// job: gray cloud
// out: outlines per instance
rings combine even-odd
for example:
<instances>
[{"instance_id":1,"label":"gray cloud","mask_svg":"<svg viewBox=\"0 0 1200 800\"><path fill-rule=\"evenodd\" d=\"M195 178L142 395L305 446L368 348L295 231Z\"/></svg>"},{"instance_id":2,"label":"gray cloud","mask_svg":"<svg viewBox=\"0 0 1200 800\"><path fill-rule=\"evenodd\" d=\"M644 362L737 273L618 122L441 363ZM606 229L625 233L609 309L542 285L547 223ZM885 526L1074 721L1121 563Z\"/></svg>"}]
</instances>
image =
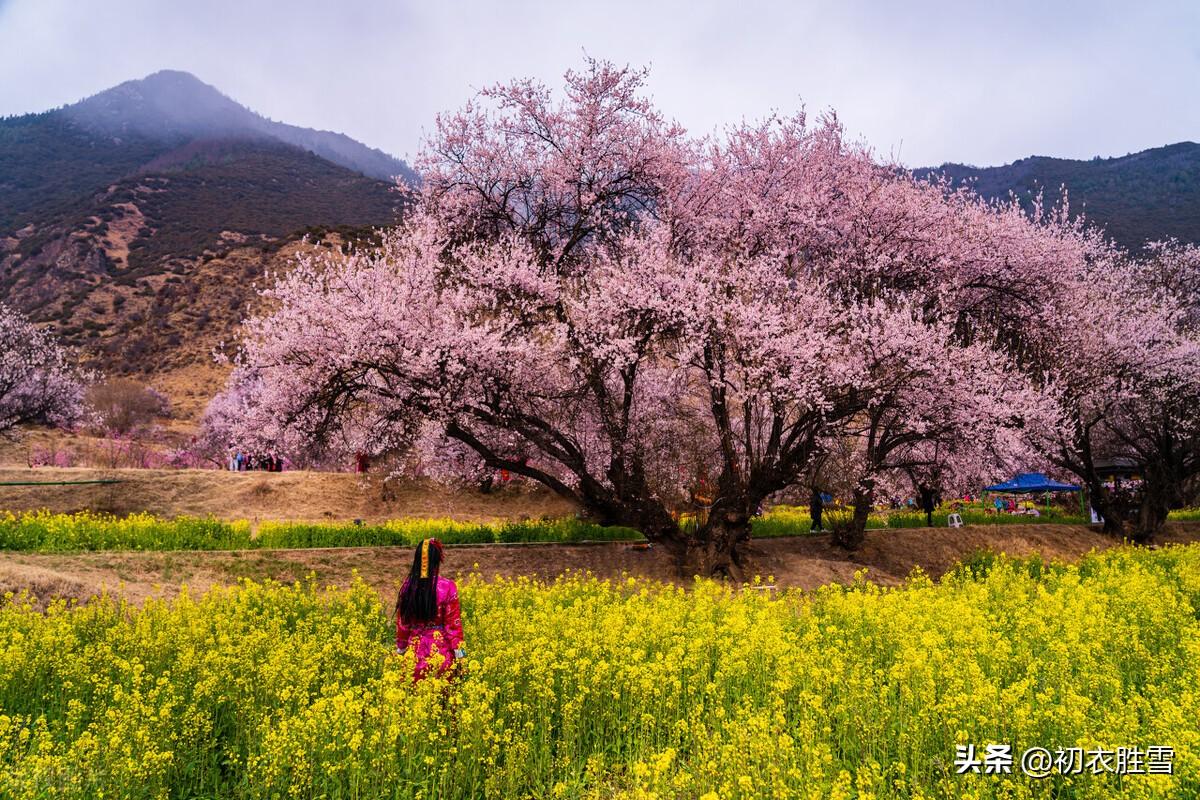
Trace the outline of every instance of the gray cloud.
<instances>
[{"instance_id":1,"label":"gray cloud","mask_svg":"<svg viewBox=\"0 0 1200 800\"><path fill-rule=\"evenodd\" d=\"M0 115L51 108L163 68L186 69L262 114L296 124L336 130L403 157L413 156L437 112L457 108L479 87L510 77L534 76L556 85L564 69L580 65L581 53L651 67L650 89L660 107L698 133L779 110L835 108L850 131L911 166L956 161L990 165L1033 154L1081 157L1118 154L1200 136L1200 4L1193 2L937 2L663 2L615 0L600 3L542 2L416 2L215 0L191 3L156 0L0 0Z\"/></svg>"}]
</instances>

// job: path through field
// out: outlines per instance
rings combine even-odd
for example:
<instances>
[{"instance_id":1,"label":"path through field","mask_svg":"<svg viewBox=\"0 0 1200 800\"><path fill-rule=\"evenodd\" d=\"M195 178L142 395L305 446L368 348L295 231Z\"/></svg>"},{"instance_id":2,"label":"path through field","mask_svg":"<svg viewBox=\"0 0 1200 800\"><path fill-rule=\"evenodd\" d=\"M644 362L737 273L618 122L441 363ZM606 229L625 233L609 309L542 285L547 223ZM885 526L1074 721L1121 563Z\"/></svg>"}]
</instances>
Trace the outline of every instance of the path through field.
<instances>
[{"instance_id":1,"label":"path through field","mask_svg":"<svg viewBox=\"0 0 1200 800\"><path fill-rule=\"evenodd\" d=\"M411 566L411 547L383 547L224 552L105 552L70 555L17 553L0 553L0 593L28 589L43 599L53 596L85 598L107 589L137 602L154 595L172 595L184 584L196 591L245 577L290 582L314 573L321 584L348 585L355 571L377 589L386 602L392 603L397 585ZM866 569L869 580L886 585L900 584L916 565L935 577L943 574L958 561L983 547L1021 557L1037 553L1047 559L1076 560L1091 550L1116 546L1115 540L1082 526L1054 525L971 526L963 529L919 528L869 531L863 548L852 555L832 545L827 535L754 540L752 573L773 577L777 586L811 589L830 582L850 582L857 570ZM458 579L474 571L486 578L526 575L552 578L567 570L587 571L616 579L626 572L666 581L677 580L673 564L662 550L640 550L625 542L590 545L551 544L448 546L445 573ZM1200 542L1200 523L1172 523L1164 542Z\"/></svg>"}]
</instances>

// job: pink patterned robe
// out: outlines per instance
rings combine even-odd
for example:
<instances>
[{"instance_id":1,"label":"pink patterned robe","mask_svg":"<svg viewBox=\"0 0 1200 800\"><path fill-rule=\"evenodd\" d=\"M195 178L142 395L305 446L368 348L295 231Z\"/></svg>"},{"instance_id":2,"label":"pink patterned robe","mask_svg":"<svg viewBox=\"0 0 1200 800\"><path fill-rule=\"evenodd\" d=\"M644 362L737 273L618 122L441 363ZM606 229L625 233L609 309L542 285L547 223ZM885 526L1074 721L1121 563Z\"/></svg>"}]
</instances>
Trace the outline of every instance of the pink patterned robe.
<instances>
[{"instance_id":1,"label":"pink patterned robe","mask_svg":"<svg viewBox=\"0 0 1200 800\"><path fill-rule=\"evenodd\" d=\"M449 670L455 662L455 650L461 650L464 640L458 592L454 581L438 576L436 589L437 609L435 619L429 622L406 624L397 614L397 627L396 646L400 652L415 644L416 663L414 673L414 680L423 677L429 669L427 661L436 646L444 658L438 674L442 674Z\"/></svg>"}]
</instances>

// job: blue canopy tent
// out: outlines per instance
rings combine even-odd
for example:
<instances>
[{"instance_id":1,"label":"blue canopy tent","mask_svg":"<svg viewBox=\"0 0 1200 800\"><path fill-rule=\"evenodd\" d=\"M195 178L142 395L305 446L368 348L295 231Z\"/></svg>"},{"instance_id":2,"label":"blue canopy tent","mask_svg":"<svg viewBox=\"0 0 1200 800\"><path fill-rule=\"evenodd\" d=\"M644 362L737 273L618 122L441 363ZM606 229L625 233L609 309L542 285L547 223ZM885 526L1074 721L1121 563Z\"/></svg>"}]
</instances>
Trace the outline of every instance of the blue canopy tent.
<instances>
[{"instance_id":1,"label":"blue canopy tent","mask_svg":"<svg viewBox=\"0 0 1200 800\"><path fill-rule=\"evenodd\" d=\"M1020 473L1008 481L985 487L985 491L1001 493L1022 494L1031 494L1044 493L1047 506L1049 505L1049 493L1054 492L1078 492L1082 489L1078 486L1049 479L1044 473ZM1081 513L1084 513L1082 494L1081 496Z\"/></svg>"},{"instance_id":2,"label":"blue canopy tent","mask_svg":"<svg viewBox=\"0 0 1200 800\"><path fill-rule=\"evenodd\" d=\"M1044 473L1021 473L1010 480L999 484L985 487L985 491L1011 493L1038 493L1072 491L1081 491L1081 487L1071 484L1064 483L1050 479Z\"/></svg>"}]
</instances>

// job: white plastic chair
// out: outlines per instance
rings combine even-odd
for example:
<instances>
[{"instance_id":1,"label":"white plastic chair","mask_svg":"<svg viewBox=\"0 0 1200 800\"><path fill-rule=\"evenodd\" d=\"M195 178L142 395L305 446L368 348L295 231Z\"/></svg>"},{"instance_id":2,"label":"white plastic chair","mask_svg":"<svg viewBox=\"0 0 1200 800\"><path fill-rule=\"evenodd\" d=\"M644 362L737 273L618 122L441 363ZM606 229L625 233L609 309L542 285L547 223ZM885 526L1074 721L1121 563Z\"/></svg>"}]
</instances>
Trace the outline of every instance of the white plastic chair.
<instances>
[{"instance_id":1,"label":"white plastic chair","mask_svg":"<svg viewBox=\"0 0 1200 800\"><path fill-rule=\"evenodd\" d=\"M948 515L948 526L954 528L959 528L963 527L963 522L960 514L956 512Z\"/></svg>"}]
</instances>

